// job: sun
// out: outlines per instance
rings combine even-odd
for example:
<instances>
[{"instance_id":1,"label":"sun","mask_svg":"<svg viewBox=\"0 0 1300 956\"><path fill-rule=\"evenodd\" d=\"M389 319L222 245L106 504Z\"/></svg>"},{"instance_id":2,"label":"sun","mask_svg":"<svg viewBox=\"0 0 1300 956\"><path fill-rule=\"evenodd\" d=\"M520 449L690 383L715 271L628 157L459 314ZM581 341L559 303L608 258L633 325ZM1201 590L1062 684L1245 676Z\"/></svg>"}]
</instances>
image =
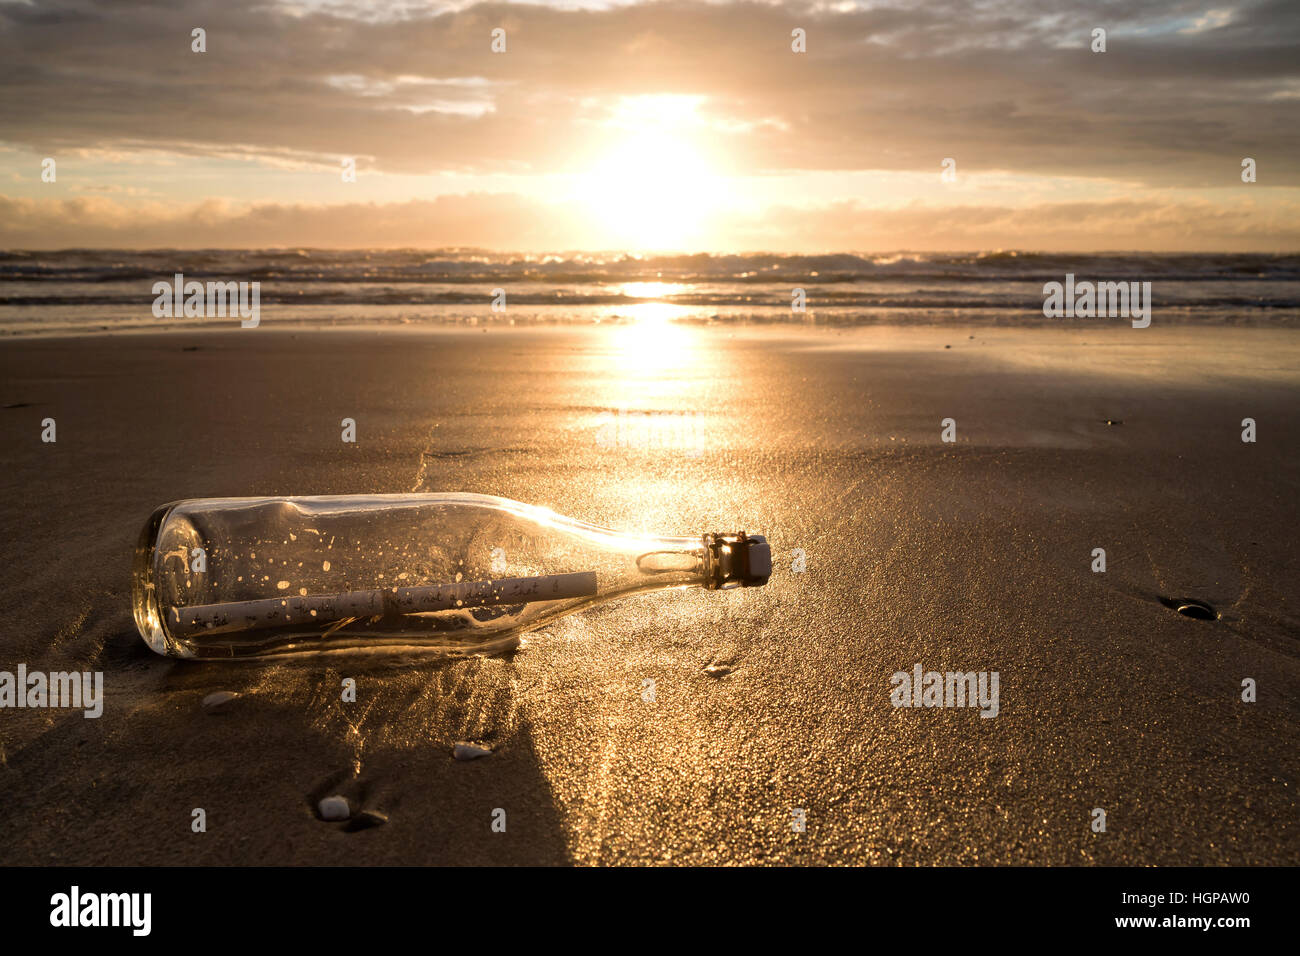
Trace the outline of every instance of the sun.
<instances>
[{"instance_id":1,"label":"sun","mask_svg":"<svg viewBox=\"0 0 1300 956\"><path fill-rule=\"evenodd\" d=\"M697 115L698 98L677 96L626 97L607 125L604 149L580 181L579 195L598 229L617 247L631 251L681 251L704 242L710 219L724 193L724 183L707 151L707 127Z\"/></svg>"}]
</instances>

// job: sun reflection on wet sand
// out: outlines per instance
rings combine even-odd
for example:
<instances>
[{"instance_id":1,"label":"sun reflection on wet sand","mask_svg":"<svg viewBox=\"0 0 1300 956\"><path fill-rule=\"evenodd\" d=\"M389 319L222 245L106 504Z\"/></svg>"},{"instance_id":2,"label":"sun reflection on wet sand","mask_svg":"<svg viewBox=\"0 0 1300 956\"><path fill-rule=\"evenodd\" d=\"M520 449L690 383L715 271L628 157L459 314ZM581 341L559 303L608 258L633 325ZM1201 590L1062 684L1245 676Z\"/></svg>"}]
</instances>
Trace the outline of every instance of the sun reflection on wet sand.
<instances>
[{"instance_id":1,"label":"sun reflection on wet sand","mask_svg":"<svg viewBox=\"0 0 1300 956\"><path fill-rule=\"evenodd\" d=\"M657 303L652 303L636 308L647 310L637 315L633 322L616 327L610 334L614 360L626 380L666 379L687 372L696 362L696 334L693 329L674 322L671 317L657 310L676 308Z\"/></svg>"},{"instance_id":2,"label":"sun reflection on wet sand","mask_svg":"<svg viewBox=\"0 0 1300 956\"><path fill-rule=\"evenodd\" d=\"M685 372L694 365L696 336L691 329L675 321L684 317L692 311L689 307L662 301L647 301L609 307L607 314L611 319L621 320L612 333L613 358L624 379L628 381L664 378ZM681 284L658 282L630 282L619 286L620 293L629 298L654 298L671 296L687 289Z\"/></svg>"},{"instance_id":3,"label":"sun reflection on wet sand","mask_svg":"<svg viewBox=\"0 0 1300 956\"><path fill-rule=\"evenodd\" d=\"M695 396L710 368L703 354L708 335L697 325L677 320L691 309L668 302L650 301L609 308L610 324L604 328L588 382L596 388L598 411L586 417L583 425L597 435L602 447L619 449L623 454L644 454L671 460L698 461L704 444ZM664 283L629 283L621 288L630 296L677 288Z\"/></svg>"}]
</instances>

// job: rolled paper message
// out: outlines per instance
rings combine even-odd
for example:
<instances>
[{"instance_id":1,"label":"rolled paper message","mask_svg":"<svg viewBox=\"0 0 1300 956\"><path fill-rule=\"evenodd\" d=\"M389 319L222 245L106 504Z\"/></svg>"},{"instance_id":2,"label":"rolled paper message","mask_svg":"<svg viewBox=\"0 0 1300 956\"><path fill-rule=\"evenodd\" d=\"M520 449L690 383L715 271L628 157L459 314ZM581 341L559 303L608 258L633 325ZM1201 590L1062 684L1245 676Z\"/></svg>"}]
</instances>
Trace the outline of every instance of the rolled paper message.
<instances>
[{"instance_id":1,"label":"rolled paper message","mask_svg":"<svg viewBox=\"0 0 1300 956\"><path fill-rule=\"evenodd\" d=\"M549 601L597 595L596 572L576 572L563 574L345 592L336 594L293 596L170 608L170 626L176 634L213 633L329 622L353 618L394 617L435 611Z\"/></svg>"}]
</instances>

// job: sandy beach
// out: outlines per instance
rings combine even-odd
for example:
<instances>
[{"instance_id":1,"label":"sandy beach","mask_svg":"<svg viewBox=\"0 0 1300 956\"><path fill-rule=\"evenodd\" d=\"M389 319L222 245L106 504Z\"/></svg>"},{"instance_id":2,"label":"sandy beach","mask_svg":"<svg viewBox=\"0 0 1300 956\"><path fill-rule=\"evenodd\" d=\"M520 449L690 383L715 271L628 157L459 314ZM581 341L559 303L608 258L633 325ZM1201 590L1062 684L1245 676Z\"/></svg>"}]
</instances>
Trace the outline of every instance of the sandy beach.
<instances>
[{"instance_id":1,"label":"sandy beach","mask_svg":"<svg viewBox=\"0 0 1300 956\"><path fill-rule=\"evenodd\" d=\"M243 331L7 340L0 349L0 432L3 436L0 669L103 670L105 714L13 709L0 716L0 840L6 864L1300 864L1300 578L1295 541L1300 495L1300 331L1100 324L1050 328L723 329L662 326L511 330ZM130 614L131 547L154 506L183 497L469 490L514 498L609 527L674 534L742 530L768 535L777 567L769 586L729 593L669 592L608 604L535 632L511 655L446 663L366 658L202 664L156 657L137 636ZM920 664L926 669L999 672L1000 712L892 707L889 677ZM675 424L650 446L597 440L620 410ZM335 792L389 820L361 833L317 819L316 801ZM1192 597L1211 604L1219 620L1183 618L1160 600ZM240 694L222 714L205 713L200 701L217 690ZM452 759L457 740L492 748L478 761ZM676 432L685 412L704 449L696 456ZM357 421L357 443L340 442L341 419ZM357 703L339 700L344 677L357 679ZM44 418L57 420L57 443L40 441ZM1242 679L1257 681L1258 702L1241 701ZM955 419L957 442L940 441L942 419ZM206 810L207 832L191 832L193 808ZM1258 441L1240 440L1245 417L1257 421ZM1107 571L1091 571L1093 548L1105 548ZM1093 809L1106 810L1106 833L1092 832Z\"/></svg>"}]
</instances>

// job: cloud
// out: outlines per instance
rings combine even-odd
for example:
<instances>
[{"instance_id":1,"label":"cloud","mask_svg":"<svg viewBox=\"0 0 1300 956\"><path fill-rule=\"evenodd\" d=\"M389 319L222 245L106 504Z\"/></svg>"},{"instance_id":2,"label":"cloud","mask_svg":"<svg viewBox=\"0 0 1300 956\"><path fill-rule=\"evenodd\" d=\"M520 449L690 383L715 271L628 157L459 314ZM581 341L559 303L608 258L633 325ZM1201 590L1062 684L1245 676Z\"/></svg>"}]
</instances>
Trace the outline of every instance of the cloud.
<instances>
[{"instance_id":1,"label":"cloud","mask_svg":"<svg viewBox=\"0 0 1300 956\"><path fill-rule=\"evenodd\" d=\"M168 203L123 204L104 197L46 200L0 198L0 247L17 248L119 247L162 248L315 246L336 247L480 246L486 248L547 248L557 238L550 210L538 203L515 195L470 195L386 204L361 203L334 205L262 203L241 205L212 199L180 208Z\"/></svg>"},{"instance_id":2,"label":"cloud","mask_svg":"<svg viewBox=\"0 0 1300 956\"><path fill-rule=\"evenodd\" d=\"M183 208L163 203L124 204L108 197L38 200L0 197L0 247L38 249L79 247L198 248L236 247L429 248L460 246L523 252L596 249L577 209L511 194L473 194L393 203L311 204L199 202ZM1300 204L1294 199L1223 204L1203 199L1048 203L1028 208L991 205L950 207L919 203L891 209L875 209L848 200L804 207L776 206L718 223L711 251L950 251L1027 247L1026 236L1034 236L1033 248L1051 251L1259 251L1300 248Z\"/></svg>"},{"instance_id":3,"label":"cloud","mask_svg":"<svg viewBox=\"0 0 1300 956\"><path fill-rule=\"evenodd\" d=\"M580 168L595 136L625 96L672 94L697 97L713 145L734 159L737 171L933 169L941 157L955 157L963 171L1006 170L1042 175L1099 177L1162 186L1227 185L1238 176L1241 156L1253 156L1270 185L1300 185L1300 129L1289 94L1300 80L1300 5L1288 0L1241 3L1230 14L1181 0L1150 6L1095 0L1048 13L1030 0L905 2L856 8L727 2L546 6L488 2L442 9L414 5L270 4L257 0L174 2L49 0L38 5L0 4L0 61L6 89L0 140L45 155L76 149L150 148L246 155L315 157L333 167L341 156L372 156L374 169L390 172L543 172ZM508 53L490 53L490 31L499 26L507 30ZM1108 52L1089 52L1090 30L1108 28ZM807 29L808 53L790 52L790 30ZM190 30L207 30L207 53L190 52Z\"/></svg>"},{"instance_id":4,"label":"cloud","mask_svg":"<svg viewBox=\"0 0 1300 956\"><path fill-rule=\"evenodd\" d=\"M1196 19L1191 26L1181 29L1179 33L1190 34L1199 33L1208 30L1220 28L1231 21L1233 13L1232 9L1224 8L1208 10L1205 15Z\"/></svg>"}]
</instances>

